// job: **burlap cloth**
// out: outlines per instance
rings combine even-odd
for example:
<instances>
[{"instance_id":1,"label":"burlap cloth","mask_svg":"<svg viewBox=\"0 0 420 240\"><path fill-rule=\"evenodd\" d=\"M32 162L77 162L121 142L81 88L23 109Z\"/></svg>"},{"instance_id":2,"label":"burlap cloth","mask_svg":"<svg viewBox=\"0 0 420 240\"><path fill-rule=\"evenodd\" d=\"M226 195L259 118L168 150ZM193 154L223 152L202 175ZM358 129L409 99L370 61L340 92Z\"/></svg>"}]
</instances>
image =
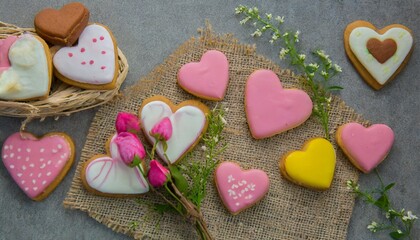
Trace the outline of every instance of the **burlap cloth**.
<instances>
[{"instance_id":1,"label":"burlap cloth","mask_svg":"<svg viewBox=\"0 0 420 240\"><path fill-rule=\"evenodd\" d=\"M239 162L243 169L257 168L266 172L270 180L270 190L266 197L256 205L234 217L224 207L216 191L213 181L209 181L208 194L202 206L202 211L213 236L218 239L345 239L349 222L354 204L354 197L346 188L346 179L358 180L358 172L349 162L333 140L337 155L336 171L331 189L324 192L312 191L288 182L281 177L278 165L279 158L288 151L300 149L305 141L311 138L324 136L323 130L316 118L312 117L299 127L271 138L263 140L253 140L249 131L244 110L244 90L247 77L256 69L270 69L278 74L285 88L302 87L297 77L289 70L282 69L273 62L257 54L255 47L241 44L230 35L216 35L209 26L199 32L199 36L191 38L183 44L159 66L133 86L125 90L120 98L101 107L98 111L90 128L72 184L64 203L66 207L82 210L98 221L118 232L130 235L137 239L145 238L160 239L195 239L197 236L192 226L182 220L179 215L168 213L161 217L145 204L140 204L136 201L160 201L154 194L147 194L139 199L124 199L101 197L90 194L84 188L80 178L80 174L83 163L92 156L98 153L104 153L104 145L109 136L115 132L114 123L116 114L120 111L136 112L144 99L158 94L166 96L175 103L195 98L176 85L177 73L181 66L192 61L199 61L204 52L211 49L216 49L225 53L229 61L229 70L230 80L227 93L221 104L229 109L226 117L227 123L226 136L229 146L222 160ZM337 96L332 98L330 127L333 133L339 125L350 121L365 122ZM140 225L133 231L128 227L136 220ZM216 102L205 102L211 108Z\"/></svg>"}]
</instances>

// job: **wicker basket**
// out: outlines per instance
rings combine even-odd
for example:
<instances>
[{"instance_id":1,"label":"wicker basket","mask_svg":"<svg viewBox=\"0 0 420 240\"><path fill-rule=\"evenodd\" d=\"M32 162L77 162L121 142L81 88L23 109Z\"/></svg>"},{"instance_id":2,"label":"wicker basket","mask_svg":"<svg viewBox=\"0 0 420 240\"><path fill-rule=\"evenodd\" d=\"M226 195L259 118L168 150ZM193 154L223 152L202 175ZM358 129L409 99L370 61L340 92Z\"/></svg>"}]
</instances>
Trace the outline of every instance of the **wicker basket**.
<instances>
[{"instance_id":1,"label":"wicker basket","mask_svg":"<svg viewBox=\"0 0 420 240\"><path fill-rule=\"evenodd\" d=\"M118 49L118 54L119 70L116 88L111 90L87 90L68 85L56 79L53 80L48 98L43 100L22 102L6 101L0 100L0 116L21 117L25 117L29 119L51 117L67 116L73 113L95 107L103 104L113 99L119 92L120 87L127 75L129 66L126 58L120 49ZM19 35L25 32L29 32L36 35L34 28L20 28L10 24L4 23L0 21L0 39L3 39L10 35Z\"/></svg>"}]
</instances>

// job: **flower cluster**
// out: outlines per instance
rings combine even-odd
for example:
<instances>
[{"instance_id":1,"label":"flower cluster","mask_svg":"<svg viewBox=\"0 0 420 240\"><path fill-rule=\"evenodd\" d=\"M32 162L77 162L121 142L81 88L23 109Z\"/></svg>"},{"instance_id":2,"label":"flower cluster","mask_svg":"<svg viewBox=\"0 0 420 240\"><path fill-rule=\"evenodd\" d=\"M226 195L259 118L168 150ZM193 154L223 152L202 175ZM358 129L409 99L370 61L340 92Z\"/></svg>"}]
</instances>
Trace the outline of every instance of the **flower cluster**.
<instances>
[{"instance_id":1,"label":"flower cluster","mask_svg":"<svg viewBox=\"0 0 420 240\"><path fill-rule=\"evenodd\" d=\"M398 239L409 238L414 222L419 218L410 211L405 211L405 209L401 209L399 212L393 209L388 197L387 192L396 184L392 183L386 186L383 183L378 173L377 175L381 183L381 188L374 191L364 191L360 190L360 185L349 179L346 183L348 189L352 191L356 196L361 198L368 203L376 206L384 212L385 216L389 223L387 224L379 223L373 220L367 227L367 229L374 233L383 230L388 230L392 231L388 234L394 239Z\"/></svg>"},{"instance_id":2,"label":"flower cluster","mask_svg":"<svg viewBox=\"0 0 420 240\"><path fill-rule=\"evenodd\" d=\"M245 18L240 21L240 24L246 24L250 20L257 29L251 35L258 38L268 31L271 35L269 42L271 44L279 43L283 46L278 54L281 60L288 58L290 59L290 63L303 72L304 81L311 92L311 97L314 104L313 112L319 119L324 129L326 138L330 139L328 126L330 105L331 100L330 93L331 91L343 89L341 87L328 84L330 79L342 71L341 67L333 63L327 54L322 50L317 50L312 53L318 62L307 63L308 57L304 54L299 52L296 45L299 41L300 31L281 31L280 28L284 22L285 17L276 16L273 21L273 15L268 13L264 15L260 15L258 8L240 5L235 9L235 13L245 15Z\"/></svg>"},{"instance_id":3,"label":"flower cluster","mask_svg":"<svg viewBox=\"0 0 420 240\"><path fill-rule=\"evenodd\" d=\"M170 119L166 117L161 120L150 130L149 134L155 139L151 153L149 155L150 160L148 168L144 168L147 154L146 151L137 135L140 130L140 125L139 120L136 115L129 113L122 112L118 114L115 124L118 134L115 140L117 146L122 160L127 166L138 168L141 173L145 176L151 190L162 198L166 204L157 204L152 208L162 210L174 210L186 219L191 221L194 225L201 239L212 239L200 210L200 205L205 195L206 191L207 182L218 161L216 159L223 151L226 147L225 143L220 150L217 146L223 139L222 134L223 128L227 122L224 118L224 111L219 108L215 108L210 113L208 117L209 123L208 130L203 138L204 144L202 148L206 155L204 163L200 161L195 162L191 162L192 169L188 169L185 164L181 166L182 169L174 165L164 166L155 157L155 152L158 145L161 144L166 158L167 145L167 141L171 139L173 131L173 127ZM190 184L187 180L183 175L189 176ZM138 226L138 223L133 223L131 228ZM164 192L159 191L159 188L163 188Z\"/></svg>"}]
</instances>

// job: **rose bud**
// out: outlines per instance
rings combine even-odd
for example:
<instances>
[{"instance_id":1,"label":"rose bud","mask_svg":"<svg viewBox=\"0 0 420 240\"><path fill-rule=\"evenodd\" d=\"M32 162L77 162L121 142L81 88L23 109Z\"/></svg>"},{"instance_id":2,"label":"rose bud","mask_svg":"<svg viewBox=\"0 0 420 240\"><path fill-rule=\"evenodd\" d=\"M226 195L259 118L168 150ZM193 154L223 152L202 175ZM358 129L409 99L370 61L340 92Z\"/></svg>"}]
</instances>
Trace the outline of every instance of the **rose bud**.
<instances>
[{"instance_id":1,"label":"rose bud","mask_svg":"<svg viewBox=\"0 0 420 240\"><path fill-rule=\"evenodd\" d=\"M150 135L154 137L156 139L160 141L168 141L172 135L172 124L169 118L167 117L165 117L158 123L154 126L150 132Z\"/></svg>"},{"instance_id":2,"label":"rose bud","mask_svg":"<svg viewBox=\"0 0 420 240\"><path fill-rule=\"evenodd\" d=\"M142 160L145 158L146 154L145 150L140 140L135 134L127 132L123 132L118 134L114 141L116 143L122 161L126 164L132 167L135 157L137 157Z\"/></svg>"},{"instance_id":3,"label":"rose bud","mask_svg":"<svg viewBox=\"0 0 420 240\"><path fill-rule=\"evenodd\" d=\"M125 112L119 112L117 115L116 121L115 124L117 132L117 133L126 132L136 132L140 131L140 124L139 120L137 116L131 113Z\"/></svg>"},{"instance_id":4,"label":"rose bud","mask_svg":"<svg viewBox=\"0 0 420 240\"><path fill-rule=\"evenodd\" d=\"M152 160L150 163L150 168L148 174L148 178L149 182L153 187L157 188L161 187L169 180L171 176L169 170L167 169L163 166L156 160Z\"/></svg>"}]
</instances>

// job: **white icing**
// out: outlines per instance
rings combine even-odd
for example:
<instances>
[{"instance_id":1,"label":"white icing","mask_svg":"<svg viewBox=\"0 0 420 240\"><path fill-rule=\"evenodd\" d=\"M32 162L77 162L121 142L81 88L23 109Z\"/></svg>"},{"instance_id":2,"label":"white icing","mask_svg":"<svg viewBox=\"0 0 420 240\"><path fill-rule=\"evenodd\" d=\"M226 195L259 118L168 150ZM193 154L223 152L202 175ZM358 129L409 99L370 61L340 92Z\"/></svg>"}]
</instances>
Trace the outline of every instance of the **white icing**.
<instances>
[{"instance_id":1,"label":"white icing","mask_svg":"<svg viewBox=\"0 0 420 240\"><path fill-rule=\"evenodd\" d=\"M170 107L165 102L159 101L154 101L145 105L141 111L141 123L145 130L147 138L153 143L155 142L154 138L149 134L152 128L165 117L169 117L173 130L171 138L167 142L168 147L166 152L170 163L176 162L195 142L199 137L206 123L206 116L202 110L193 106L186 106L182 107L173 114ZM164 161L168 162L163 153L163 148L161 144L158 143L157 152Z\"/></svg>"},{"instance_id":2,"label":"white icing","mask_svg":"<svg viewBox=\"0 0 420 240\"><path fill-rule=\"evenodd\" d=\"M390 78L399 67L406 57L412 48L413 40L412 36L407 30L400 28L392 28L382 35L379 34L371 28L364 27L360 27L354 29L351 33L349 39L349 44L352 51L361 63L378 83L382 85ZM375 38L381 41L388 39L394 40L397 44L397 49L394 55L383 64L379 63L369 52L366 46L369 39Z\"/></svg>"},{"instance_id":3,"label":"white icing","mask_svg":"<svg viewBox=\"0 0 420 240\"><path fill-rule=\"evenodd\" d=\"M110 149L111 157L101 157L94 160L86 167L86 180L89 186L94 189L103 193L116 194L141 194L149 191L149 187L144 177L137 168L128 167L121 159L117 146L114 142L116 136L115 134L111 140Z\"/></svg>"},{"instance_id":4,"label":"white icing","mask_svg":"<svg viewBox=\"0 0 420 240\"><path fill-rule=\"evenodd\" d=\"M28 34L24 34L13 43L9 51L9 58L11 65L11 67L0 75L0 99L13 100L28 99L43 96L47 94L49 90L50 81L47 58L45 52L43 44L34 37Z\"/></svg>"},{"instance_id":5,"label":"white icing","mask_svg":"<svg viewBox=\"0 0 420 240\"><path fill-rule=\"evenodd\" d=\"M72 80L84 83L93 84L106 84L113 81L115 72L115 49L113 41L108 31L102 26L93 24L86 27L83 31L79 38L77 46L71 47L63 47L54 55L53 62L56 69L65 77Z\"/></svg>"}]
</instances>

